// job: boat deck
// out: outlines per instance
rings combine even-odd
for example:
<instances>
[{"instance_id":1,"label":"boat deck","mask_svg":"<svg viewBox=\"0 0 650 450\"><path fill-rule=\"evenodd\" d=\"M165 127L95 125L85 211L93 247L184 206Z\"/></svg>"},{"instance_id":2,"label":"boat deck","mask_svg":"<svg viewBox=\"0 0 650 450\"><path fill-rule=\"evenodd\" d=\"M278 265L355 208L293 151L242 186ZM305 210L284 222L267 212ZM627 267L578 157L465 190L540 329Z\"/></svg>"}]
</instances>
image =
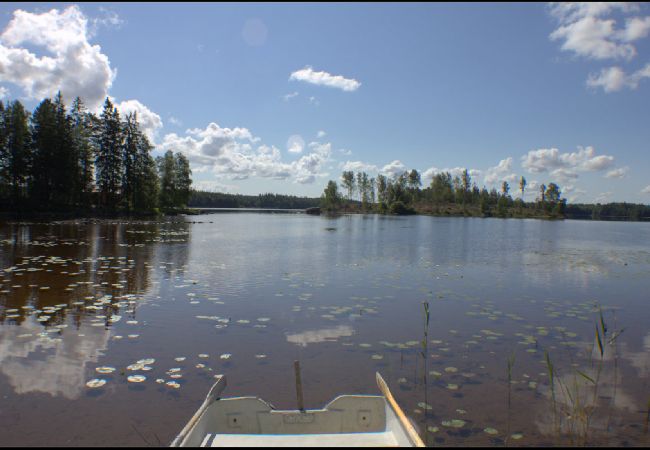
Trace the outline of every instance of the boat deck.
<instances>
[{"instance_id":1,"label":"boat deck","mask_svg":"<svg viewBox=\"0 0 650 450\"><path fill-rule=\"evenodd\" d=\"M201 447L398 447L398 442L392 432L362 433L313 434L291 435L274 435L264 434L252 435L230 434L207 434L202 442Z\"/></svg>"}]
</instances>

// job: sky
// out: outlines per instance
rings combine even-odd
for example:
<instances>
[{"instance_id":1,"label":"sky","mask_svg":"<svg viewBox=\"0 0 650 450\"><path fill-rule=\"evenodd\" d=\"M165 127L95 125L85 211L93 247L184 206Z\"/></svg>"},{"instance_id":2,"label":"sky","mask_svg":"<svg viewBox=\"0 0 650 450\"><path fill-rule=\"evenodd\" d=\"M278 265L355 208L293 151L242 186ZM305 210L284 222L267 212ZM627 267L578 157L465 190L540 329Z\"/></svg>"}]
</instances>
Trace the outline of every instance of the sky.
<instances>
[{"instance_id":1,"label":"sky","mask_svg":"<svg viewBox=\"0 0 650 450\"><path fill-rule=\"evenodd\" d=\"M528 182L525 200L534 200L542 183L556 182L569 202L600 202L621 201L650 203L650 5L633 3L414 4L404 3L351 4L87 3L1 3L0 7L0 97L4 101L19 99L31 110L42 98L61 92L68 103L78 95L97 112L109 95L122 114L137 111L142 127L155 145L154 155L181 151L190 159L195 189L246 194L273 193L319 196L330 178L338 181L344 169L391 176L414 168L422 174L424 186L441 170L457 174L467 168L478 187L498 188L507 180L515 197L522 174Z\"/></svg>"}]
</instances>

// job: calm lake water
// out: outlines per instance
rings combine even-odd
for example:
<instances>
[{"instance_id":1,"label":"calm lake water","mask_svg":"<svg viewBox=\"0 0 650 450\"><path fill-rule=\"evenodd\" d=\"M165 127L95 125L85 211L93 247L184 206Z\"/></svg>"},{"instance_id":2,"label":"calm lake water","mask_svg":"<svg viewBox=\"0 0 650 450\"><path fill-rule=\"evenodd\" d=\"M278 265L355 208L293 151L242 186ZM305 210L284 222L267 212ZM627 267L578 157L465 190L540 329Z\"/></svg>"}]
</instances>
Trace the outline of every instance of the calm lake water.
<instances>
[{"instance_id":1,"label":"calm lake water","mask_svg":"<svg viewBox=\"0 0 650 450\"><path fill-rule=\"evenodd\" d=\"M650 397L650 223L630 223L414 217L348 216L329 218L300 214L220 213L157 222L108 220L0 224L0 445L168 445L198 408L218 373L228 377L227 396L256 395L282 409L296 407L293 362L300 359L306 408L318 408L341 393L378 394L374 374L380 372L429 445L531 446L586 442L597 445L649 445L648 412ZM595 337L600 325L599 304L606 324L602 357ZM423 302L429 302L430 320L426 340ZM545 351L555 371L552 391ZM86 387L95 378L107 381L102 387ZM144 382L128 382L131 375L145 375ZM585 432L584 405L592 412ZM115 367L113 373L97 373L96 368ZM508 359L514 356L509 383Z\"/></svg>"}]
</instances>

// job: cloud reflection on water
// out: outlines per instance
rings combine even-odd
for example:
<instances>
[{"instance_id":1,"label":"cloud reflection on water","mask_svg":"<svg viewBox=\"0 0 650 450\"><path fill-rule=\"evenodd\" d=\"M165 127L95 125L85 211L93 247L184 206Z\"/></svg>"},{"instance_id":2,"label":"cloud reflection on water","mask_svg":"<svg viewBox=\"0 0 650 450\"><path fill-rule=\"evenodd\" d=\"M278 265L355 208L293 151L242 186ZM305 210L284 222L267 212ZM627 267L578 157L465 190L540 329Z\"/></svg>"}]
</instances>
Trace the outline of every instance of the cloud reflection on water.
<instances>
[{"instance_id":1,"label":"cloud reflection on water","mask_svg":"<svg viewBox=\"0 0 650 450\"><path fill-rule=\"evenodd\" d=\"M337 340L338 338L352 336L354 333L354 329L347 325L341 325L336 327L314 330L310 330L294 334L288 334L286 337L288 342L296 344L305 347L309 344L318 343Z\"/></svg>"}]
</instances>

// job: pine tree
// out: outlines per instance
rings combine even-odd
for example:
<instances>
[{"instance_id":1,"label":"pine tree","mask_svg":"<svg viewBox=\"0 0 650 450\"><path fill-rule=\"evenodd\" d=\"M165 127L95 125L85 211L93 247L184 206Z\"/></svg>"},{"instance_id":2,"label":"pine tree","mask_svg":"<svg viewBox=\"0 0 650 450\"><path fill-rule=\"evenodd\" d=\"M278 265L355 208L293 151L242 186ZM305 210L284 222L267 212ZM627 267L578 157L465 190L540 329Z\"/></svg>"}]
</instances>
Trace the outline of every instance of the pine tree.
<instances>
[{"instance_id":1,"label":"pine tree","mask_svg":"<svg viewBox=\"0 0 650 450\"><path fill-rule=\"evenodd\" d=\"M2 165L0 169L0 179L9 186L11 203L14 210L23 209L23 202L26 198L27 184L29 179L31 162L31 142L28 122L29 114L17 99L6 107L4 115L4 135L6 139L2 157Z\"/></svg>"},{"instance_id":2,"label":"pine tree","mask_svg":"<svg viewBox=\"0 0 650 450\"><path fill-rule=\"evenodd\" d=\"M163 157L158 157L156 161L160 178L160 206L163 208L172 208L175 206L176 186L176 177L174 153L169 149Z\"/></svg>"},{"instance_id":3,"label":"pine tree","mask_svg":"<svg viewBox=\"0 0 650 450\"><path fill-rule=\"evenodd\" d=\"M190 168L189 161L182 153L178 152L175 158L175 171L176 185L175 206L180 207L186 207L190 197L192 180L191 179L191 175L192 173Z\"/></svg>"},{"instance_id":4,"label":"pine tree","mask_svg":"<svg viewBox=\"0 0 650 450\"><path fill-rule=\"evenodd\" d=\"M97 181L100 193L100 204L110 210L115 210L118 205L119 195L124 170L122 154L122 132L119 113L108 97L105 102L103 111L100 120L100 128L98 136L98 150L96 159Z\"/></svg>"},{"instance_id":5,"label":"pine tree","mask_svg":"<svg viewBox=\"0 0 650 450\"><path fill-rule=\"evenodd\" d=\"M53 172L55 206L70 207L74 205L77 195L81 176L81 172L78 163L78 150L73 139L72 118L67 115L66 108L60 91L54 101L55 111L55 124L56 128L55 139L56 139Z\"/></svg>"},{"instance_id":6,"label":"pine tree","mask_svg":"<svg viewBox=\"0 0 650 450\"><path fill-rule=\"evenodd\" d=\"M49 98L42 101L36 108L32 116L31 125L32 158L30 196L35 207L43 210L48 208L55 193L54 171L56 167L55 159L57 155L56 141L57 129L57 113L55 104Z\"/></svg>"},{"instance_id":7,"label":"pine tree","mask_svg":"<svg viewBox=\"0 0 650 450\"><path fill-rule=\"evenodd\" d=\"M92 139L93 135L93 119L97 120L92 114L88 113L81 99L78 96L73 102L70 113L72 132L72 140L77 152L77 164L79 172L79 177L76 192L76 200L83 208L89 208L92 203L92 197L94 185L94 164L93 164L95 149Z\"/></svg>"}]
</instances>

